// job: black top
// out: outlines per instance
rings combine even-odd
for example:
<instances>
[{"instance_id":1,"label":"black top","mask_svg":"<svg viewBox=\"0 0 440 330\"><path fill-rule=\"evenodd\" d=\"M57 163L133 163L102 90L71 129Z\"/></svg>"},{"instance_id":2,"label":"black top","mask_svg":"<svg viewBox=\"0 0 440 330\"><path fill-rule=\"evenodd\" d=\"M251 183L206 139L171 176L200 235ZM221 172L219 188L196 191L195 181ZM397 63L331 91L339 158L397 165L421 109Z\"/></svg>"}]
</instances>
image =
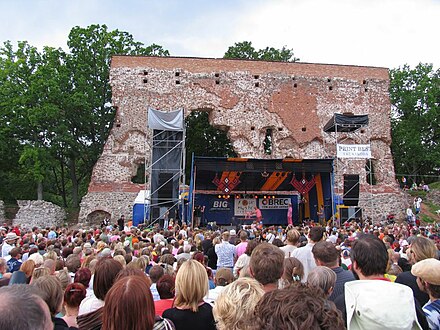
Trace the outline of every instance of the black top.
<instances>
[{"instance_id":1,"label":"black top","mask_svg":"<svg viewBox=\"0 0 440 330\"><path fill-rule=\"evenodd\" d=\"M188 309L183 310L177 308L173 308L165 310L162 316L165 318L170 319L174 324L177 330L216 330L215 322L213 316L212 311L212 307L207 303L203 303L199 308L197 312L193 312Z\"/></svg>"}]
</instances>

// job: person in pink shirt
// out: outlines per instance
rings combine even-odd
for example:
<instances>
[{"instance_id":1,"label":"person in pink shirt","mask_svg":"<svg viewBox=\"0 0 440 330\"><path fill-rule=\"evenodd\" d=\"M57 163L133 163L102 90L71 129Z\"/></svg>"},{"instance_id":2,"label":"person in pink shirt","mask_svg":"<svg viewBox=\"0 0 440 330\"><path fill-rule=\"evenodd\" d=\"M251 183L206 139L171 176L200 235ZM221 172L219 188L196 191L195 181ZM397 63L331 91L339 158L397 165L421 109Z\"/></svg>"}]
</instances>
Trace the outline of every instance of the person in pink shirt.
<instances>
[{"instance_id":1,"label":"person in pink shirt","mask_svg":"<svg viewBox=\"0 0 440 330\"><path fill-rule=\"evenodd\" d=\"M247 247L248 243L247 238L248 240L248 235L246 231L242 230L241 230L239 235L240 239L240 243L236 246L236 256L237 258L241 256L245 251Z\"/></svg>"},{"instance_id":2,"label":"person in pink shirt","mask_svg":"<svg viewBox=\"0 0 440 330\"><path fill-rule=\"evenodd\" d=\"M287 217L287 221L288 225L293 225L292 216L293 211L292 206L292 205L290 202L288 205Z\"/></svg>"}]
</instances>

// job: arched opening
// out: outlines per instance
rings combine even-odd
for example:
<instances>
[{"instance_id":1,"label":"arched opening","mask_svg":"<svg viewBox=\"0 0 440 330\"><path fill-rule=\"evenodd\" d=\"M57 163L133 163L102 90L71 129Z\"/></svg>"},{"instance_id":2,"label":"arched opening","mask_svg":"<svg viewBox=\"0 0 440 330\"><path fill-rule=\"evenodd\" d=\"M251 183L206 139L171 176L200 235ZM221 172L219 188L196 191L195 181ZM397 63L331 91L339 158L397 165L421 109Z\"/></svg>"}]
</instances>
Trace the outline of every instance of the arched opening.
<instances>
[{"instance_id":1,"label":"arched opening","mask_svg":"<svg viewBox=\"0 0 440 330\"><path fill-rule=\"evenodd\" d=\"M87 222L90 224L95 225L99 225L102 221L105 218L111 219L111 215L110 213L103 210L95 210L87 215Z\"/></svg>"}]
</instances>

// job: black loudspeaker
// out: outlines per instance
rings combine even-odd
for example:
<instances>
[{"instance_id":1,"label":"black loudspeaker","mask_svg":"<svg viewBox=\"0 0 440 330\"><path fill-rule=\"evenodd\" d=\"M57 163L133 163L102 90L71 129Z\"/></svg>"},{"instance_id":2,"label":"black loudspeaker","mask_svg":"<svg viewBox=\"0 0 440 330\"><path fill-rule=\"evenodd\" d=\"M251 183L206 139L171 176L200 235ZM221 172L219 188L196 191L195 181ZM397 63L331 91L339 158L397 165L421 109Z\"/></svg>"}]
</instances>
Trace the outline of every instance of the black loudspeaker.
<instances>
[{"instance_id":1,"label":"black loudspeaker","mask_svg":"<svg viewBox=\"0 0 440 330\"><path fill-rule=\"evenodd\" d=\"M359 201L359 175L344 175L344 186L343 201L344 205L349 206L357 206Z\"/></svg>"},{"instance_id":2,"label":"black loudspeaker","mask_svg":"<svg viewBox=\"0 0 440 330\"><path fill-rule=\"evenodd\" d=\"M173 178L172 180L173 174L171 173L160 173L159 176L159 184L158 197L160 200L169 199L171 200L173 196Z\"/></svg>"},{"instance_id":3,"label":"black loudspeaker","mask_svg":"<svg viewBox=\"0 0 440 330\"><path fill-rule=\"evenodd\" d=\"M359 207L341 207L340 209L339 207L340 219L341 223L348 221L356 220L357 221L361 219L362 217L362 209Z\"/></svg>"}]
</instances>

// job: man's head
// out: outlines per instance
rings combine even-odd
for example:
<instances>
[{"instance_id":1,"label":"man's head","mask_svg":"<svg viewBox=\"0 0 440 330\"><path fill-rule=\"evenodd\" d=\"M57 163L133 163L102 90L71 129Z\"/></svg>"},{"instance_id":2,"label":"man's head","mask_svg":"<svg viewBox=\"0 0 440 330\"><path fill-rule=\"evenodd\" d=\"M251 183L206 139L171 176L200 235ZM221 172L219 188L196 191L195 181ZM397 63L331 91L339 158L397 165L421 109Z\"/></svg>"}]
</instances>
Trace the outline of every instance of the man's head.
<instances>
[{"instance_id":1,"label":"man's head","mask_svg":"<svg viewBox=\"0 0 440 330\"><path fill-rule=\"evenodd\" d=\"M248 233L246 231L242 230L241 232L240 230L240 241L245 242L248 238Z\"/></svg>"},{"instance_id":2,"label":"man's head","mask_svg":"<svg viewBox=\"0 0 440 330\"><path fill-rule=\"evenodd\" d=\"M284 258L284 253L277 247L271 244L265 242L258 245L252 252L249 265L252 276L263 285L271 284L275 284L281 277L283 272Z\"/></svg>"},{"instance_id":3,"label":"man's head","mask_svg":"<svg viewBox=\"0 0 440 330\"><path fill-rule=\"evenodd\" d=\"M230 233L227 231L225 231L222 235L223 242L224 241L229 241L230 237Z\"/></svg>"},{"instance_id":4,"label":"man's head","mask_svg":"<svg viewBox=\"0 0 440 330\"><path fill-rule=\"evenodd\" d=\"M296 245L298 242L301 235L299 231L295 229L292 229L288 231L286 237L288 243L292 245Z\"/></svg>"},{"instance_id":5,"label":"man's head","mask_svg":"<svg viewBox=\"0 0 440 330\"><path fill-rule=\"evenodd\" d=\"M331 268L337 267L339 263L338 264L339 258L339 252L336 248L331 242L327 241L320 241L313 246L312 251L315 259L318 266L325 266Z\"/></svg>"},{"instance_id":6,"label":"man's head","mask_svg":"<svg viewBox=\"0 0 440 330\"><path fill-rule=\"evenodd\" d=\"M315 243L321 241L325 232L325 228L318 226L316 227L312 227L309 232L309 239L313 242Z\"/></svg>"},{"instance_id":7,"label":"man's head","mask_svg":"<svg viewBox=\"0 0 440 330\"><path fill-rule=\"evenodd\" d=\"M214 278L216 286L225 286L233 282L234 278L231 270L227 268L221 268L216 271L215 278Z\"/></svg>"},{"instance_id":8,"label":"man's head","mask_svg":"<svg viewBox=\"0 0 440 330\"><path fill-rule=\"evenodd\" d=\"M43 330L48 330L53 329L53 325L49 309L47 305L40 295L41 294L37 288L27 285L12 285L0 288L0 316L0 329L20 330L24 329Z\"/></svg>"},{"instance_id":9,"label":"man's head","mask_svg":"<svg viewBox=\"0 0 440 330\"><path fill-rule=\"evenodd\" d=\"M153 283L155 283L165 274L164 269L164 268L159 265L155 265L150 269L149 274L150 278Z\"/></svg>"},{"instance_id":10,"label":"man's head","mask_svg":"<svg viewBox=\"0 0 440 330\"><path fill-rule=\"evenodd\" d=\"M420 261L413 265L411 272L413 275L417 277L417 283L420 289L436 299L440 299L440 261L434 258L430 258Z\"/></svg>"},{"instance_id":11,"label":"man's head","mask_svg":"<svg viewBox=\"0 0 440 330\"><path fill-rule=\"evenodd\" d=\"M377 276L381 277L385 274L388 262L388 253L385 244L375 236L371 235L363 235L353 243L351 251L351 257L353 264L352 269L359 278L362 279L366 277Z\"/></svg>"}]
</instances>

